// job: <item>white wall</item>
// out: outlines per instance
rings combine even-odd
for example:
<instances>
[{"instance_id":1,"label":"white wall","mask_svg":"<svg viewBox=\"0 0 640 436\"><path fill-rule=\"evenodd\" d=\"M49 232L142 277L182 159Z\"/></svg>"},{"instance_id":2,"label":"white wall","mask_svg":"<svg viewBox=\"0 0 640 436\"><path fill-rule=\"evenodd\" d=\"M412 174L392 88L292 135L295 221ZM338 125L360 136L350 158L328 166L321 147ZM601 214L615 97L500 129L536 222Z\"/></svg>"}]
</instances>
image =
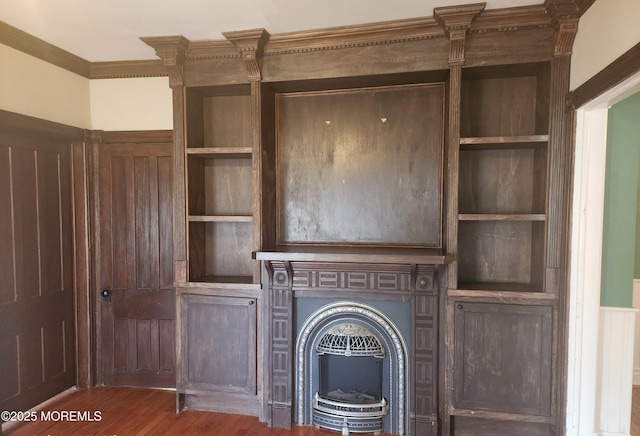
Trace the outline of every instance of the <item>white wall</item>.
<instances>
[{"instance_id":1,"label":"white wall","mask_svg":"<svg viewBox=\"0 0 640 436\"><path fill-rule=\"evenodd\" d=\"M159 78L103 79L90 81L91 119L91 128L95 130L117 131L122 130L173 130L172 99L172 94L167 76Z\"/></svg>"},{"instance_id":2,"label":"white wall","mask_svg":"<svg viewBox=\"0 0 640 436\"><path fill-rule=\"evenodd\" d=\"M89 80L83 77L26 54L5 45L0 44L0 109L81 128L90 128L90 99Z\"/></svg>"},{"instance_id":3,"label":"white wall","mask_svg":"<svg viewBox=\"0 0 640 436\"><path fill-rule=\"evenodd\" d=\"M574 42L571 68L570 89L574 90L603 69L628 50L640 42L640 0L596 0L579 21L578 31Z\"/></svg>"},{"instance_id":4,"label":"white wall","mask_svg":"<svg viewBox=\"0 0 640 436\"><path fill-rule=\"evenodd\" d=\"M637 316L635 324L635 344L634 348L633 369L633 385L640 385L640 316ZM632 307L640 310L640 279L634 279L633 290L633 300Z\"/></svg>"},{"instance_id":5,"label":"white wall","mask_svg":"<svg viewBox=\"0 0 640 436\"><path fill-rule=\"evenodd\" d=\"M0 43L0 109L85 129L104 130L164 130L173 128L172 105L172 95L167 77L153 78L111 79L90 80Z\"/></svg>"}]
</instances>

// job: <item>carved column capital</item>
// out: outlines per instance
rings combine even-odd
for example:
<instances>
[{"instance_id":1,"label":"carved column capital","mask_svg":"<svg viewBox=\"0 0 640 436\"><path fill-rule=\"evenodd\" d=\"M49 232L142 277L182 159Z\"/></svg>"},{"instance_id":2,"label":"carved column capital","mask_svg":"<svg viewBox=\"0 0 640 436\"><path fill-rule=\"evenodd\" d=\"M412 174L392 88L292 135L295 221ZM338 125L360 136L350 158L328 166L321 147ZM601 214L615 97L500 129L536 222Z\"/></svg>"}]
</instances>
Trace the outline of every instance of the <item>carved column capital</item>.
<instances>
[{"instance_id":1,"label":"carved column capital","mask_svg":"<svg viewBox=\"0 0 640 436\"><path fill-rule=\"evenodd\" d=\"M243 58L247 72L249 81L261 81L261 69L260 60L264 46L270 35L265 29L253 29L243 31L223 32L223 36L237 47Z\"/></svg>"},{"instance_id":2,"label":"carved column capital","mask_svg":"<svg viewBox=\"0 0 640 436\"><path fill-rule=\"evenodd\" d=\"M464 49L467 30L471 27L471 22L485 9L486 3L478 3L469 5L459 6L434 8L434 17L444 30L450 41L449 62L449 66L459 65L463 65L465 61Z\"/></svg>"},{"instance_id":3,"label":"carved column capital","mask_svg":"<svg viewBox=\"0 0 640 436\"><path fill-rule=\"evenodd\" d=\"M189 40L182 36L165 36L163 37L141 37L140 39L148 45L155 49L157 55L163 62L168 71L171 88L184 85L183 66L185 61L187 48L189 44Z\"/></svg>"}]
</instances>

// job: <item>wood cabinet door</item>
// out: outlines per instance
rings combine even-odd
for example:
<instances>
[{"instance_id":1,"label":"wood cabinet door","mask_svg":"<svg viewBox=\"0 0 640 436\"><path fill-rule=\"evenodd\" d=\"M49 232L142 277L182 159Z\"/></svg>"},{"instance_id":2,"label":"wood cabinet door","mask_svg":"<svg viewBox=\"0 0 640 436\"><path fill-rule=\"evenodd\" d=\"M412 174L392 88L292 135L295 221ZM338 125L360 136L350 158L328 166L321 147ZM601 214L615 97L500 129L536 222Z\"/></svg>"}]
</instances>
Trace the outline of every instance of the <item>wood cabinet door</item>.
<instances>
[{"instance_id":1,"label":"wood cabinet door","mask_svg":"<svg viewBox=\"0 0 640 436\"><path fill-rule=\"evenodd\" d=\"M256 348L257 340L256 333L257 319L256 300L252 298L238 298L196 295L183 295L181 300L182 368L182 388L209 391L223 391L230 393L256 395Z\"/></svg>"},{"instance_id":2,"label":"wood cabinet door","mask_svg":"<svg viewBox=\"0 0 640 436\"><path fill-rule=\"evenodd\" d=\"M454 405L455 409L479 410L517 415L532 415L549 418L551 412L552 390L552 375L553 307L488 303L463 302L454 304Z\"/></svg>"},{"instance_id":3,"label":"wood cabinet door","mask_svg":"<svg viewBox=\"0 0 640 436\"><path fill-rule=\"evenodd\" d=\"M97 237L100 328L100 366L101 380L104 385L116 386L175 387L175 294L173 285L172 178L172 144L139 144L119 143L99 145L98 214Z\"/></svg>"}]
</instances>

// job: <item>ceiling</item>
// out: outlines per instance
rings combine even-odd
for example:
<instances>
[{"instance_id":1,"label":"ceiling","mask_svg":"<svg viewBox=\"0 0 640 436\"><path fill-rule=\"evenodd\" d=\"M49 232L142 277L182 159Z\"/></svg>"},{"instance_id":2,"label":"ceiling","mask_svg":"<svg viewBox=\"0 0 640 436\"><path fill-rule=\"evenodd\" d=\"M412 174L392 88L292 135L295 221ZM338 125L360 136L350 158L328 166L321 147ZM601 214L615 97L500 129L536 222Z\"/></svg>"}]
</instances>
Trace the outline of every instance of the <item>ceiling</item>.
<instances>
[{"instance_id":1,"label":"ceiling","mask_svg":"<svg viewBox=\"0 0 640 436\"><path fill-rule=\"evenodd\" d=\"M262 28L273 34L431 16L434 8L474 2L461 0L227 0L0 0L0 20L10 25L91 62L156 59L154 50L139 40L139 36L157 36L182 35L191 40L223 39L222 32ZM544 0L486 0L486 9L542 4Z\"/></svg>"}]
</instances>

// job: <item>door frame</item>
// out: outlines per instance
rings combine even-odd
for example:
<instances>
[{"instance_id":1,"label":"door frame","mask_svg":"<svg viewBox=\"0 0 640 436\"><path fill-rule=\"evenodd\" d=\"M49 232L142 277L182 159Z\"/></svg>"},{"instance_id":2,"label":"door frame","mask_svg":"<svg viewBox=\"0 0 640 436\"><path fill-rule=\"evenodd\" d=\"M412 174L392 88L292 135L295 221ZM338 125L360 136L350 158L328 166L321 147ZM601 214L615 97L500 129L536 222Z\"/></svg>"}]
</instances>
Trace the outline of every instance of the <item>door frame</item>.
<instances>
[{"instance_id":1,"label":"door frame","mask_svg":"<svg viewBox=\"0 0 640 436\"><path fill-rule=\"evenodd\" d=\"M173 143L173 130L127 131L108 131L94 130L86 132L84 143L74 144L72 149L73 169L73 179L75 251L75 259L77 348L77 387L83 389L101 385L103 381L100 367L102 358L101 329L99 297L100 291L98 284L100 276L100 247L99 220L100 212L98 198L100 190L99 177L99 146L117 143Z\"/></svg>"},{"instance_id":2,"label":"door frame","mask_svg":"<svg viewBox=\"0 0 640 436\"><path fill-rule=\"evenodd\" d=\"M571 233L569 315L566 428L566 435L593 435L596 430L597 387L598 337L601 279L602 238L604 207L604 191L608 111L609 107L640 90L640 71L607 90L576 110L576 141L574 167L574 182Z\"/></svg>"}]
</instances>

